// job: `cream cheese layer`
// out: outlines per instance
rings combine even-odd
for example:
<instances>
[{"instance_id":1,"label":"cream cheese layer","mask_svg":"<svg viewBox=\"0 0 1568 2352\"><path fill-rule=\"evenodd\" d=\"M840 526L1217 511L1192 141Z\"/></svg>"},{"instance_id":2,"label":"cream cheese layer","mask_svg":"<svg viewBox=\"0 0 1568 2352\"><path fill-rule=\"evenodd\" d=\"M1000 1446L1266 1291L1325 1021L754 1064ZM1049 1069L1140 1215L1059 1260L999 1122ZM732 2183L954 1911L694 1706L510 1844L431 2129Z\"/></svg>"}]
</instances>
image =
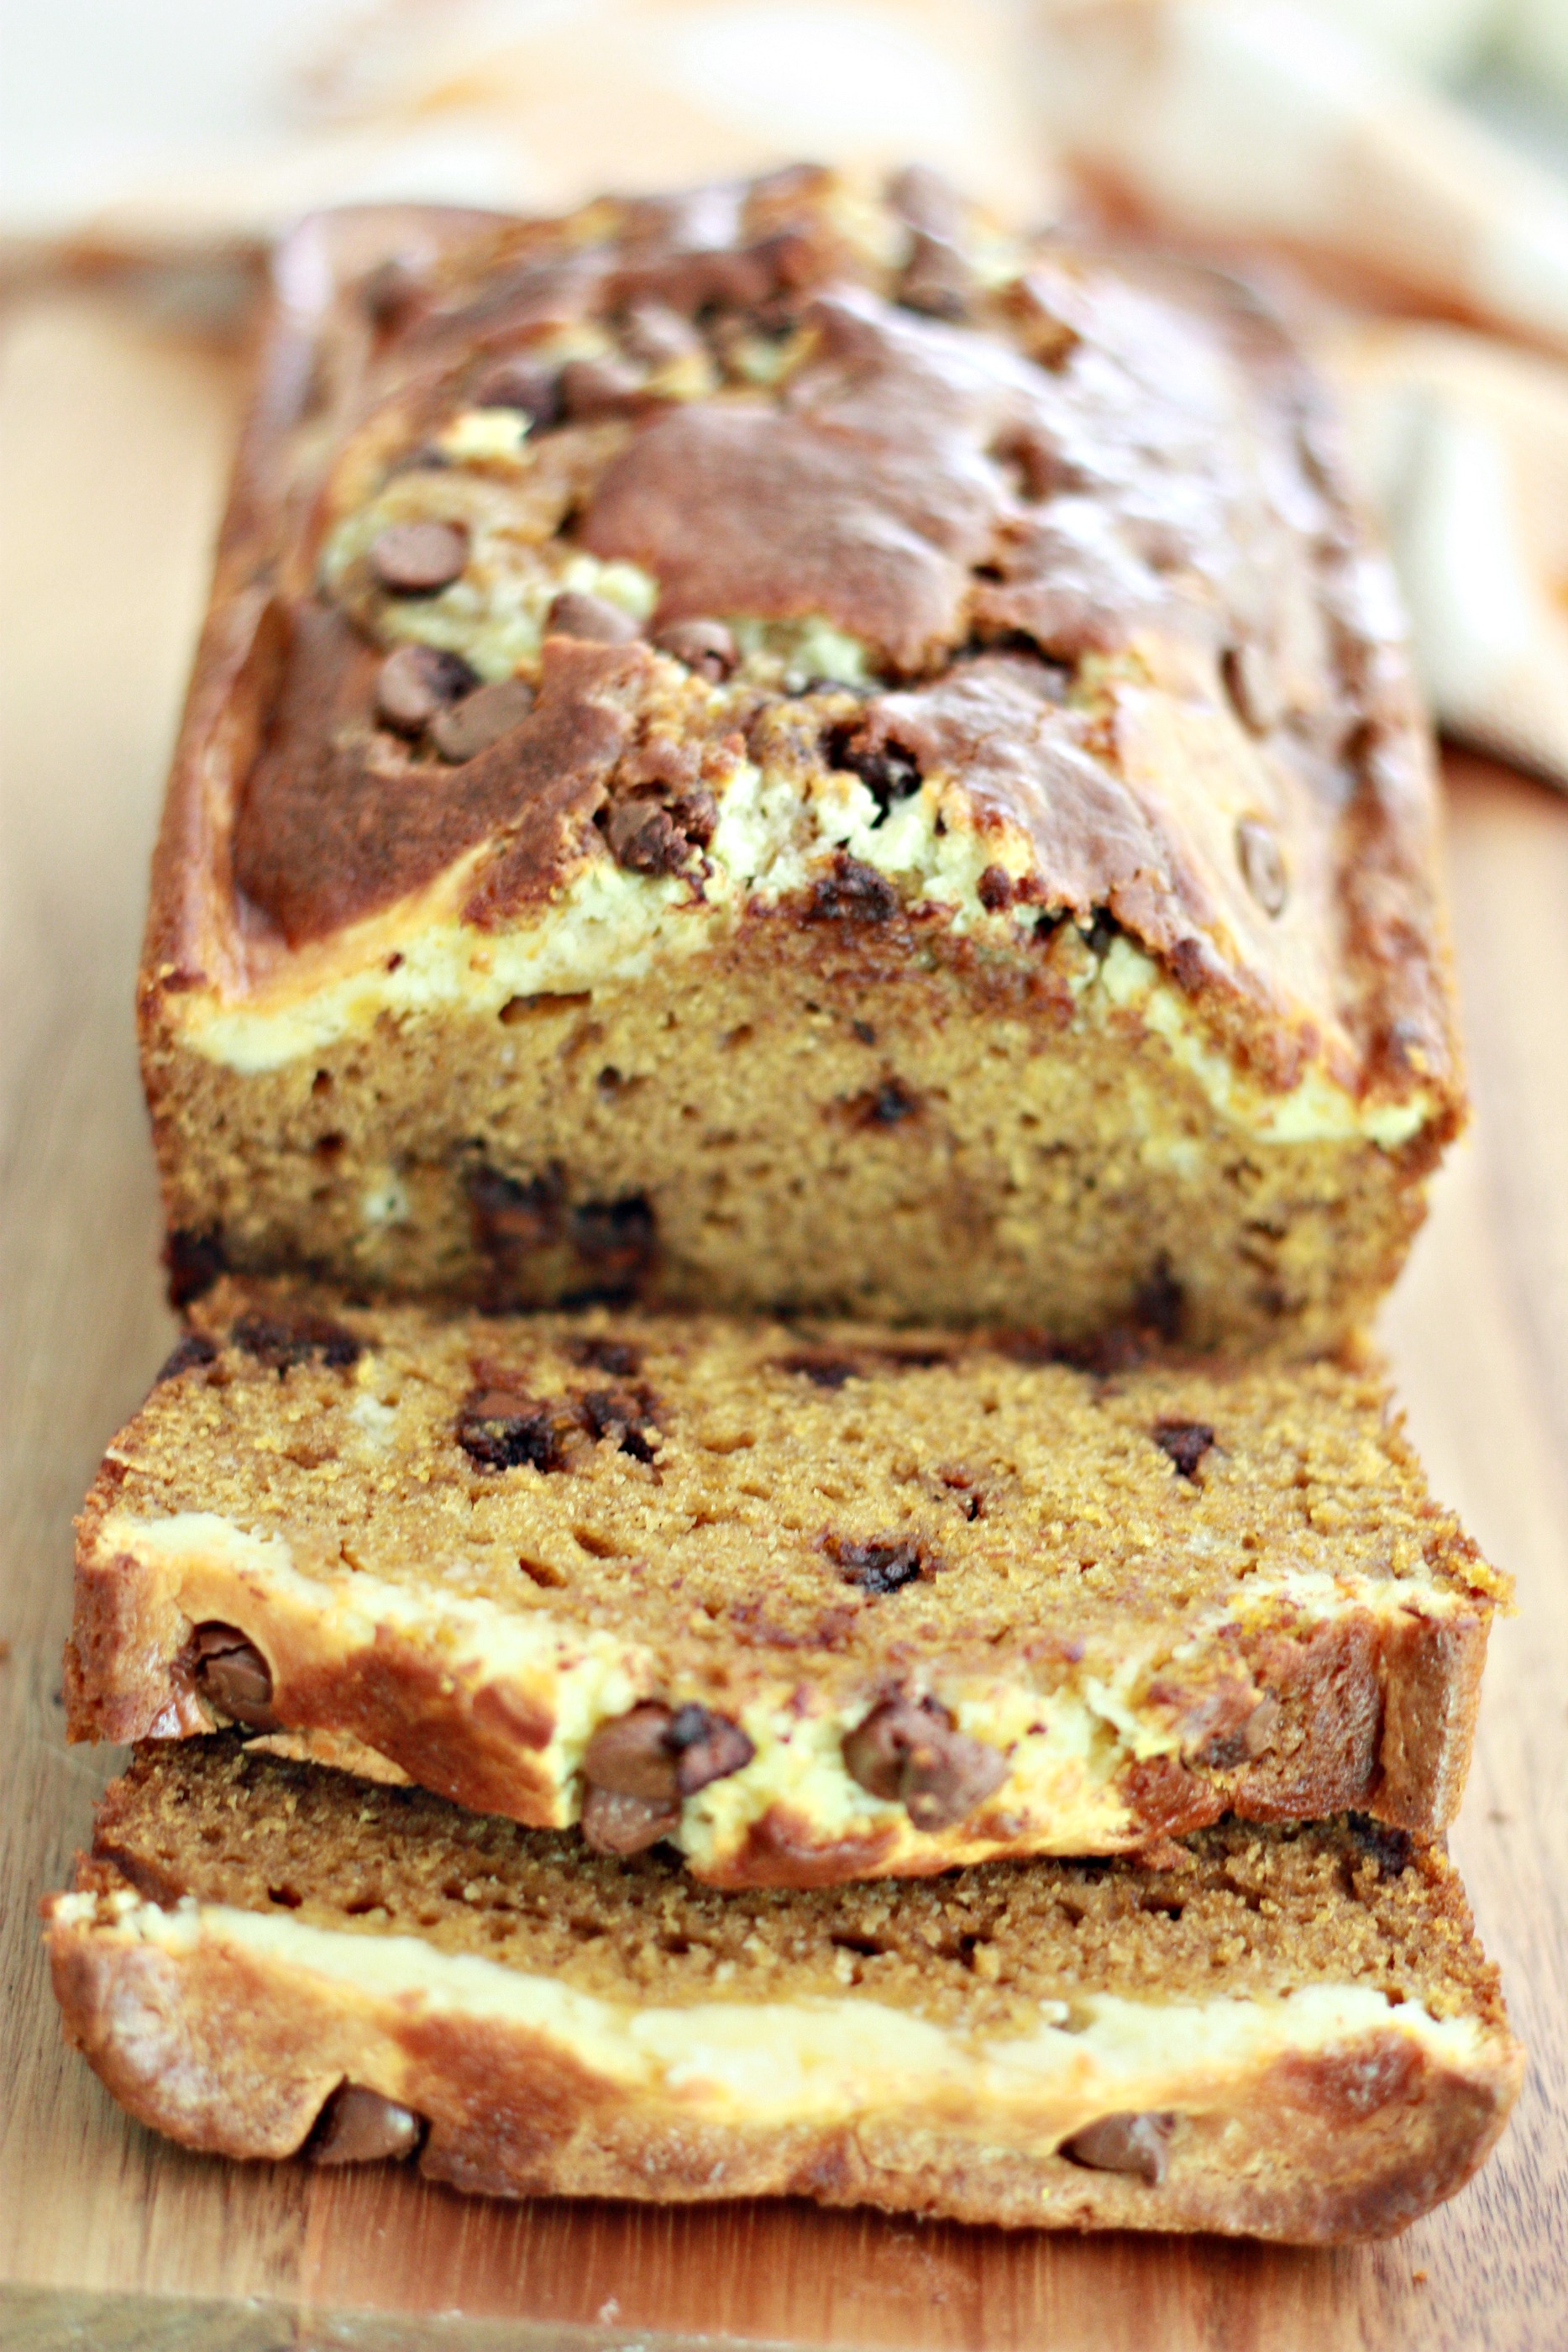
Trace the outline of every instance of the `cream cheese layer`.
<instances>
[{"instance_id":1,"label":"cream cheese layer","mask_svg":"<svg viewBox=\"0 0 1568 2352\"><path fill-rule=\"evenodd\" d=\"M802 1679L798 1667L758 1678L733 1712L755 1749L749 1763L684 1801L673 1840L699 1873L720 1875L770 1812L788 1815L797 1838L816 1846L876 1838L879 1874L946 1867L1004 1854L1111 1853L1146 1837L1122 1789L1129 1765L1180 1752L1184 1734L1149 1686L1213 1648L1231 1627L1245 1633L1285 1602L1303 1631L1354 1611L1381 1617L1458 1618L1474 1607L1470 1597L1423 1582L1291 1569L1252 1574L1232 1601L1199 1614L1174 1651L1157 1629L1122 1628L1113 1662L1091 1658L1046 1689L1010 1675L929 1675L929 1688L965 1732L1005 1755L1009 1777L968 1824L934 1832L917 1830L902 1805L872 1796L849 1775L842 1742L867 1712L863 1692L844 1704ZM217 1514L187 1510L161 1519L111 1512L100 1530L99 1557L129 1556L157 1580L159 1638L172 1654L196 1622L235 1623L267 1657L286 1711L291 1676L308 1682L393 1635L437 1675L449 1696L496 1690L550 1729L518 1779L519 1817L538 1827L569 1827L581 1813L583 1753L595 1730L644 1699L711 1701L712 1692L664 1687L653 1651L635 1637L574 1622L548 1604L511 1610L463 1585L463 1561L422 1561L418 1584L405 1584L364 1567L301 1565L283 1534L250 1534Z\"/></svg>"},{"instance_id":2,"label":"cream cheese layer","mask_svg":"<svg viewBox=\"0 0 1568 2352\"><path fill-rule=\"evenodd\" d=\"M477 851L409 901L299 950L250 984L186 990L169 1007L183 1043L201 1057L247 1076L278 1069L371 1033L380 1019L493 1018L517 998L612 993L719 945L749 908L776 907L810 888L841 852L885 875L913 910L941 910L951 932L1003 959L1030 951L1036 908L988 908L980 896L981 876L998 867L1016 881L1030 869L1031 846L1014 824L979 824L961 785L934 778L885 811L858 776L832 770L810 780L740 758L716 785L718 817L700 888L683 877L632 873L604 856L590 858L543 908L495 932L462 919ZM1213 1114L1260 1144L1366 1141L1389 1150L1406 1142L1434 1114L1433 1097L1418 1085L1393 1098L1359 1097L1312 1057L1289 1089L1270 1089L1227 1053L1176 983L1126 936L1101 958L1084 950L1070 981L1079 1031L1124 1039L1134 1024L1154 1057L1153 1082L1136 1102L1129 1123L1155 1141L1170 1123L1159 1108L1166 1079L1190 1083Z\"/></svg>"},{"instance_id":3,"label":"cream cheese layer","mask_svg":"<svg viewBox=\"0 0 1568 2352\"><path fill-rule=\"evenodd\" d=\"M1300 1986L1280 1995L1145 2001L1075 1989L1070 2000L1042 2000L1032 2026L1002 2033L943 2024L870 1998L706 2000L678 2006L612 2000L481 1956L441 1950L414 1936L332 1928L187 1898L167 1909L126 1892L57 1895L49 1907L54 1929L154 1948L177 1966L210 1950L235 1955L304 1992L313 1986L331 2004L364 2005L385 2033L388 2068L397 2066L397 2026L427 2017L506 2029L538 2040L630 2098L671 2109L686 2121L785 2126L931 2110L947 2129L1047 2148L1103 2114L1226 2108L1281 2059L1354 2052L1358 2042L1398 2037L1436 2064L1463 2074L1483 2058L1488 2036L1471 2016L1437 2017L1412 1999L1396 2003L1369 1985L1329 1982ZM376 2085L394 2097L404 2085L390 2079Z\"/></svg>"},{"instance_id":4,"label":"cream cheese layer","mask_svg":"<svg viewBox=\"0 0 1568 2352\"><path fill-rule=\"evenodd\" d=\"M175 1010L182 1041L203 1058L248 1076L280 1068L371 1032L380 1018L493 1017L517 997L591 995L643 982L656 967L712 949L750 903L771 904L827 869L828 857L780 856L759 884L723 864L724 822L714 842L715 869L699 901L682 880L630 874L606 861L594 861L568 885L548 913L497 934L480 934L444 902L408 928L377 918L361 928L377 951L362 958L352 940L338 940L329 958L305 955L266 986L241 995L193 990ZM1222 1053L1156 962L1124 940L1113 969L1086 975L1075 992L1075 1024L1082 1031L1126 1033L1128 1014L1137 1015L1151 1045L1170 1054L1173 1076L1192 1078L1212 1112L1264 1144L1364 1140L1390 1150L1407 1140L1432 1117L1433 1101L1423 1088L1396 1101L1359 1098L1316 1065L1282 1093L1260 1087ZM950 908L953 930L1012 944L1013 919L986 910L976 895L979 875L994 861L977 842L967 851L910 822L882 826L862 845L852 829L843 837L850 853L882 870L904 874L891 860L928 846L933 854L915 897ZM1146 1119L1152 1136L1166 1122Z\"/></svg>"}]
</instances>

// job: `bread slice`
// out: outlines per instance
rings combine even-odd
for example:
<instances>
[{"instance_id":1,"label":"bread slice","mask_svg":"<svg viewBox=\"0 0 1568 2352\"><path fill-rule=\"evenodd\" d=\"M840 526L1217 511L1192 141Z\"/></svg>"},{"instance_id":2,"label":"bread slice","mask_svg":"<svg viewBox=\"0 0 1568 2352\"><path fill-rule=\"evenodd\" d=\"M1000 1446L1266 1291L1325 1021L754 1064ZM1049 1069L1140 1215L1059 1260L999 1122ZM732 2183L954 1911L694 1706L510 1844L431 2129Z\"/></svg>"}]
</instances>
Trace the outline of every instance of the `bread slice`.
<instances>
[{"instance_id":1,"label":"bread slice","mask_svg":"<svg viewBox=\"0 0 1568 2352\"><path fill-rule=\"evenodd\" d=\"M1198 1343L1315 1350L1363 1321L1398 1268L1462 1098L1436 875L1431 764L1385 564L1363 541L1312 381L1253 299L1213 276L1009 237L917 174L876 205L805 170L671 201L599 204L554 225L396 208L317 220L287 247L159 846L140 994L143 1061L181 1297L223 1265L528 1306L593 1294L956 1322L1036 1320L1070 1338L1135 1315Z\"/></svg>"},{"instance_id":2,"label":"bread slice","mask_svg":"<svg viewBox=\"0 0 1568 2352\"><path fill-rule=\"evenodd\" d=\"M67 2032L131 2114L195 2147L243 2158L417 2156L425 2174L476 2191L686 2200L778 2193L1013 2225L1219 2231L1309 2242L1386 2234L1458 2189L1496 2140L1518 2086L1521 2062L1454 1870L1439 1853L1354 1821L1295 1828L1218 1827L1189 1838L1160 1870L1075 1861L995 1864L914 1884L715 1895L658 1853L622 1863L433 1798L243 1751L232 1737L144 1749L106 1798L74 1892L47 1904L48 1944Z\"/></svg>"},{"instance_id":3,"label":"bread slice","mask_svg":"<svg viewBox=\"0 0 1568 2352\"><path fill-rule=\"evenodd\" d=\"M226 1717L294 1753L420 1781L457 1801L544 1828L581 1821L591 1840L622 1851L667 1836L712 1883L803 1885L1029 1853L1137 1849L1233 1811L1263 1821L1360 1808L1416 1832L1439 1832L1458 1804L1490 1612L1507 1588L1427 1492L1376 1370L1059 1361L1040 1340L591 1309L517 1318L456 1316L225 1280L206 1297L146 1405L112 1444L79 1522L78 1598L67 1682L71 1735L120 1740L200 1732Z\"/></svg>"}]
</instances>

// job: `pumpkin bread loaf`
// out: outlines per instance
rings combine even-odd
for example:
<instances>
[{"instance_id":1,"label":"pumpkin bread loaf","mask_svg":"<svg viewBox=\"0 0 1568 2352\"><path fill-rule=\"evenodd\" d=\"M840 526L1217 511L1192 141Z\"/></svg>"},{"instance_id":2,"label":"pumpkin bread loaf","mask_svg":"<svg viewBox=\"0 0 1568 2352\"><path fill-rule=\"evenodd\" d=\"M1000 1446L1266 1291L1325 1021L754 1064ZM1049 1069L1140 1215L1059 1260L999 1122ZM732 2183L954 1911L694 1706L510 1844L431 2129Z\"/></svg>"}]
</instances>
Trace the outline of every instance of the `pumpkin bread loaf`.
<instances>
[{"instance_id":1,"label":"pumpkin bread loaf","mask_svg":"<svg viewBox=\"0 0 1568 2352\"><path fill-rule=\"evenodd\" d=\"M523 1306L601 1297L950 1322L1039 1321L1069 1339L1132 1318L1193 1342L1311 1353L1363 1322L1396 1272L1421 1212L1424 1180L1463 1111L1435 868L1432 770L1385 566L1364 544L1312 379L1257 303L1217 276L1009 236L917 173L876 204L804 169L664 202L600 202L556 223L391 207L308 223L287 248L159 846L140 996L143 1058L180 1297L225 1265Z\"/></svg>"}]
</instances>

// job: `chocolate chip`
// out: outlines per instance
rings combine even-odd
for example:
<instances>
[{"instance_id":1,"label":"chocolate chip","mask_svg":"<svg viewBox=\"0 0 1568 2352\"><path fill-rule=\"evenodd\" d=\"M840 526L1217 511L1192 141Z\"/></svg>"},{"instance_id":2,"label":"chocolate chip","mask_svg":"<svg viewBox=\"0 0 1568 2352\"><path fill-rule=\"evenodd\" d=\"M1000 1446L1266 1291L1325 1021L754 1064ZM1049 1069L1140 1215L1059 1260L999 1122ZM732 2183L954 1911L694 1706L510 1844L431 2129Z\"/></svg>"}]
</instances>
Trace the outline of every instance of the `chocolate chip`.
<instances>
[{"instance_id":1,"label":"chocolate chip","mask_svg":"<svg viewBox=\"0 0 1568 2352\"><path fill-rule=\"evenodd\" d=\"M641 1368L641 1351L632 1343L609 1338L587 1337L567 1340L565 1351L574 1363L601 1370L616 1378L625 1379L634 1377Z\"/></svg>"},{"instance_id":2,"label":"chocolate chip","mask_svg":"<svg viewBox=\"0 0 1568 2352\"><path fill-rule=\"evenodd\" d=\"M962 252L946 238L919 228L915 233L911 256L900 279L898 299L904 306L950 322L960 322L968 316L976 285L975 274Z\"/></svg>"},{"instance_id":3,"label":"chocolate chip","mask_svg":"<svg viewBox=\"0 0 1568 2352\"><path fill-rule=\"evenodd\" d=\"M622 1452L647 1465L654 1459L654 1443L661 1434L652 1416L652 1399L647 1391L607 1390L587 1392L579 1401L579 1409L584 1423L595 1439L613 1438Z\"/></svg>"},{"instance_id":4,"label":"chocolate chip","mask_svg":"<svg viewBox=\"0 0 1568 2352\"><path fill-rule=\"evenodd\" d=\"M1251 643L1228 649L1221 658L1221 675L1232 705L1250 732L1261 735L1271 731L1284 714L1284 702L1275 665L1262 648Z\"/></svg>"},{"instance_id":5,"label":"chocolate chip","mask_svg":"<svg viewBox=\"0 0 1568 2352\"><path fill-rule=\"evenodd\" d=\"M884 1081L868 1095L854 1098L848 1107L852 1123L866 1128L893 1127L917 1114L921 1107L920 1097L894 1076Z\"/></svg>"},{"instance_id":6,"label":"chocolate chip","mask_svg":"<svg viewBox=\"0 0 1568 2352\"><path fill-rule=\"evenodd\" d=\"M665 803L648 796L636 796L612 803L603 820L608 848L623 868L649 875L679 873L711 838L717 822L717 807L710 794L699 789Z\"/></svg>"},{"instance_id":7,"label":"chocolate chip","mask_svg":"<svg viewBox=\"0 0 1568 2352\"><path fill-rule=\"evenodd\" d=\"M643 1702L619 1717L601 1724L589 1740L582 1758L583 1777L594 1789L667 1805L675 1801L677 1794L676 1757L668 1737L674 1717L670 1708L657 1702Z\"/></svg>"},{"instance_id":8,"label":"chocolate chip","mask_svg":"<svg viewBox=\"0 0 1568 2352\"><path fill-rule=\"evenodd\" d=\"M627 1857L648 1848L674 1832L680 1823L679 1800L649 1800L590 1786L585 1795L580 1824L585 1843L596 1852Z\"/></svg>"},{"instance_id":9,"label":"chocolate chip","mask_svg":"<svg viewBox=\"0 0 1568 2352\"><path fill-rule=\"evenodd\" d=\"M561 375L561 396L566 412L575 420L612 415L643 404L643 371L622 360L607 356L567 362Z\"/></svg>"},{"instance_id":10,"label":"chocolate chip","mask_svg":"<svg viewBox=\"0 0 1568 2352\"><path fill-rule=\"evenodd\" d=\"M842 1755L851 1778L868 1793L889 1801L903 1801L915 1827L929 1832L950 1827L967 1817L1007 1779L1009 1767L999 1751L958 1731L946 1709L929 1698L917 1703L899 1698L883 1702L842 1739Z\"/></svg>"},{"instance_id":11,"label":"chocolate chip","mask_svg":"<svg viewBox=\"0 0 1568 2352\"><path fill-rule=\"evenodd\" d=\"M717 824L717 807L712 794L699 788L677 795L669 803L670 814L679 835L695 846L705 849L711 840Z\"/></svg>"},{"instance_id":12,"label":"chocolate chip","mask_svg":"<svg viewBox=\"0 0 1568 2352\"><path fill-rule=\"evenodd\" d=\"M382 2095L353 2084L344 2082L325 2104L303 2151L312 2164L324 2167L386 2160L402 2161L418 2150L426 2127L423 2117Z\"/></svg>"},{"instance_id":13,"label":"chocolate chip","mask_svg":"<svg viewBox=\"0 0 1568 2352\"><path fill-rule=\"evenodd\" d=\"M559 422L563 412L559 370L542 362L519 358L502 362L480 378L470 396L477 407L515 409L526 415L533 427L544 429Z\"/></svg>"},{"instance_id":14,"label":"chocolate chip","mask_svg":"<svg viewBox=\"0 0 1568 2352\"><path fill-rule=\"evenodd\" d=\"M922 774L914 755L892 741L874 746L856 742L854 722L831 729L826 741L826 754L832 766L856 774L867 787L883 814L896 803L909 797L921 788Z\"/></svg>"},{"instance_id":15,"label":"chocolate chip","mask_svg":"<svg viewBox=\"0 0 1568 2352\"><path fill-rule=\"evenodd\" d=\"M913 1540L891 1544L856 1541L831 1536L823 1546L847 1581L877 1598L891 1595L922 1576L923 1563L920 1549Z\"/></svg>"},{"instance_id":16,"label":"chocolate chip","mask_svg":"<svg viewBox=\"0 0 1568 2352\"><path fill-rule=\"evenodd\" d=\"M543 1473L558 1472L567 1467L566 1437L570 1426L570 1414L517 1391L493 1387L473 1390L459 1409L455 1427L455 1439L477 1468L497 1471L529 1465Z\"/></svg>"},{"instance_id":17,"label":"chocolate chip","mask_svg":"<svg viewBox=\"0 0 1568 2352\"><path fill-rule=\"evenodd\" d=\"M998 1750L956 1731L927 1738L913 1747L903 1774L901 1794L913 1825L929 1833L949 1827L967 1818L1006 1780L1009 1769L1007 1760Z\"/></svg>"},{"instance_id":18,"label":"chocolate chip","mask_svg":"<svg viewBox=\"0 0 1568 2352\"><path fill-rule=\"evenodd\" d=\"M1071 2162L1085 2168L1136 2176L1153 2187L1163 2183L1168 2168L1168 2145L1176 2119L1171 2115L1157 2113L1116 2114L1099 2119L1061 2144L1059 2152Z\"/></svg>"},{"instance_id":19,"label":"chocolate chip","mask_svg":"<svg viewBox=\"0 0 1568 2352\"><path fill-rule=\"evenodd\" d=\"M641 635L639 624L621 607L597 595L569 590L559 593L550 604L547 620L547 634L606 644L630 643Z\"/></svg>"},{"instance_id":20,"label":"chocolate chip","mask_svg":"<svg viewBox=\"0 0 1568 2352\"><path fill-rule=\"evenodd\" d=\"M168 1232L161 1253L167 1277L167 1295L171 1305L178 1310L205 1294L227 1268L221 1234L215 1227L201 1230L177 1229Z\"/></svg>"},{"instance_id":21,"label":"chocolate chip","mask_svg":"<svg viewBox=\"0 0 1568 2352\"><path fill-rule=\"evenodd\" d=\"M675 872L691 855L691 845L678 831L668 810L655 800L636 798L617 803L609 811L605 825L606 841L616 861L627 869L650 875Z\"/></svg>"},{"instance_id":22,"label":"chocolate chip","mask_svg":"<svg viewBox=\"0 0 1568 2352\"><path fill-rule=\"evenodd\" d=\"M874 1708L861 1724L843 1737L841 1749L847 1770L854 1782L873 1796L891 1802L901 1800L903 1771L912 1740L925 1734L925 1708L906 1701L888 1701Z\"/></svg>"},{"instance_id":23,"label":"chocolate chip","mask_svg":"<svg viewBox=\"0 0 1568 2352\"><path fill-rule=\"evenodd\" d=\"M844 920L880 923L889 919L898 911L898 896L892 883L877 869L841 852L836 856L831 875L819 877L812 887L810 919Z\"/></svg>"},{"instance_id":24,"label":"chocolate chip","mask_svg":"<svg viewBox=\"0 0 1568 2352\"><path fill-rule=\"evenodd\" d=\"M738 650L731 632L721 621L695 618L673 623L657 632L652 640L655 646L711 682L722 682L732 674L738 661Z\"/></svg>"},{"instance_id":25,"label":"chocolate chip","mask_svg":"<svg viewBox=\"0 0 1568 2352\"><path fill-rule=\"evenodd\" d=\"M489 1255L507 1255L545 1247L559 1236L563 1186L558 1169L524 1180L517 1180L484 1164L471 1171L466 1182L476 1246Z\"/></svg>"},{"instance_id":26,"label":"chocolate chip","mask_svg":"<svg viewBox=\"0 0 1568 2352\"><path fill-rule=\"evenodd\" d=\"M361 1342L340 1322L311 1310L302 1308L250 1312L236 1318L229 1334L232 1343L282 1378L292 1368L315 1359L328 1369L343 1370L354 1365L363 1351Z\"/></svg>"},{"instance_id":27,"label":"chocolate chip","mask_svg":"<svg viewBox=\"0 0 1568 2352\"><path fill-rule=\"evenodd\" d=\"M1380 1879L1385 1880L1401 1875L1410 1864L1412 1839L1407 1832L1374 1820L1364 1814L1353 1812L1347 1816L1347 1825L1357 1846L1376 1862Z\"/></svg>"},{"instance_id":28,"label":"chocolate chip","mask_svg":"<svg viewBox=\"0 0 1568 2352\"><path fill-rule=\"evenodd\" d=\"M643 1802L662 1810L743 1769L755 1755L754 1745L737 1723L698 1704L690 1702L674 1711L656 1702L644 1702L595 1731L584 1753L582 1769L590 1790Z\"/></svg>"},{"instance_id":29,"label":"chocolate chip","mask_svg":"<svg viewBox=\"0 0 1568 2352\"><path fill-rule=\"evenodd\" d=\"M1259 820L1246 817L1239 822L1236 832L1236 846L1239 866L1249 894L1269 916L1276 917L1282 911L1288 898L1288 880L1281 854L1271 831Z\"/></svg>"},{"instance_id":30,"label":"chocolate chip","mask_svg":"<svg viewBox=\"0 0 1568 2352\"><path fill-rule=\"evenodd\" d=\"M1196 1484L1197 1468L1206 1454L1215 1444L1215 1431L1206 1424L1166 1419L1155 1423L1151 1433L1155 1443L1167 1456L1183 1477Z\"/></svg>"},{"instance_id":31,"label":"chocolate chip","mask_svg":"<svg viewBox=\"0 0 1568 2352\"><path fill-rule=\"evenodd\" d=\"M283 1727L272 1707L273 1680L268 1664L254 1644L234 1626L214 1622L194 1628L187 1651L196 1688L222 1713L256 1732L272 1732Z\"/></svg>"},{"instance_id":32,"label":"chocolate chip","mask_svg":"<svg viewBox=\"0 0 1568 2352\"><path fill-rule=\"evenodd\" d=\"M216 1341L205 1333L189 1332L181 1338L156 1374L154 1387L179 1377L188 1370L212 1363L220 1352Z\"/></svg>"},{"instance_id":33,"label":"chocolate chip","mask_svg":"<svg viewBox=\"0 0 1568 2352\"><path fill-rule=\"evenodd\" d=\"M1004 868L997 865L991 865L983 869L978 878L977 891L982 906L991 912L1004 911L1012 905L1015 894L1015 886L1012 878Z\"/></svg>"},{"instance_id":34,"label":"chocolate chip","mask_svg":"<svg viewBox=\"0 0 1568 2352\"><path fill-rule=\"evenodd\" d=\"M402 595L430 594L442 590L461 575L467 560L467 534L461 527L439 520L413 520L392 524L382 530L370 547L370 568L380 585L390 593Z\"/></svg>"},{"instance_id":35,"label":"chocolate chip","mask_svg":"<svg viewBox=\"0 0 1568 2352\"><path fill-rule=\"evenodd\" d=\"M393 731L411 738L417 736L444 706L469 693L476 683L474 671L459 655L423 644L405 644L391 653L382 666L376 684L376 710L382 723Z\"/></svg>"},{"instance_id":36,"label":"chocolate chip","mask_svg":"<svg viewBox=\"0 0 1568 2352\"><path fill-rule=\"evenodd\" d=\"M741 1727L729 1718L695 1703L687 1703L675 1711L665 1736L676 1757L676 1785L681 1797L689 1797L713 1782L729 1777L747 1765L756 1754L754 1744Z\"/></svg>"},{"instance_id":37,"label":"chocolate chip","mask_svg":"<svg viewBox=\"0 0 1568 2352\"><path fill-rule=\"evenodd\" d=\"M441 709L430 722L430 740L443 759L452 764L462 764L480 753L523 721L534 709L533 688L523 679L514 678L483 685Z\"/></svg>"},{"instance_id":38,"label":"chocolate chip","mask_svg":"<svg viewBox=\"0 0 1568 2352\"><path fill-rule=\"evenodd\" d=\"M633 1194L611 1202L584 1202L571 1213L572 1237L580 1254L593 1261L598 1271L636 1274L644 1270L653 1257L655 1237L655 1221L652 1210L643 1194Z\"/></svg>"}]
</instances>

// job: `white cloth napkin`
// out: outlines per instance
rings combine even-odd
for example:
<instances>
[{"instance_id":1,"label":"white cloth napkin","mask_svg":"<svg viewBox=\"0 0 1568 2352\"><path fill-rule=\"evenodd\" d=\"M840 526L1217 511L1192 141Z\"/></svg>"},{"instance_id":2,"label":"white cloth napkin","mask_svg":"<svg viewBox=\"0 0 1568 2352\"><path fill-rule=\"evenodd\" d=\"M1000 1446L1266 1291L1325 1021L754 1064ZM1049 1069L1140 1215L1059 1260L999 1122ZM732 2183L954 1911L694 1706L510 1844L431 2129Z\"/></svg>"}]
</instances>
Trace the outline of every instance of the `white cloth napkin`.
<instances>
[{"instance_id":1,"label":"white cloth napkin","mask_svg":"<svg viewBox=\"0 0 1568 2352\"><path fill-rule=\"evenodd\" d=\"M937 167L1009 215L1038 218L1060 202L1060 188L1018 68L1027 0L248 0L241 11L198 0L0 1L8 71L0 79L0 254L32 258L62 244L89 257L176 257L266 242L302 211L328 204L391 198L551 211L602 191L657 188L807 158L880 172L916 158Z\"/></svg>"}]
</instances>

